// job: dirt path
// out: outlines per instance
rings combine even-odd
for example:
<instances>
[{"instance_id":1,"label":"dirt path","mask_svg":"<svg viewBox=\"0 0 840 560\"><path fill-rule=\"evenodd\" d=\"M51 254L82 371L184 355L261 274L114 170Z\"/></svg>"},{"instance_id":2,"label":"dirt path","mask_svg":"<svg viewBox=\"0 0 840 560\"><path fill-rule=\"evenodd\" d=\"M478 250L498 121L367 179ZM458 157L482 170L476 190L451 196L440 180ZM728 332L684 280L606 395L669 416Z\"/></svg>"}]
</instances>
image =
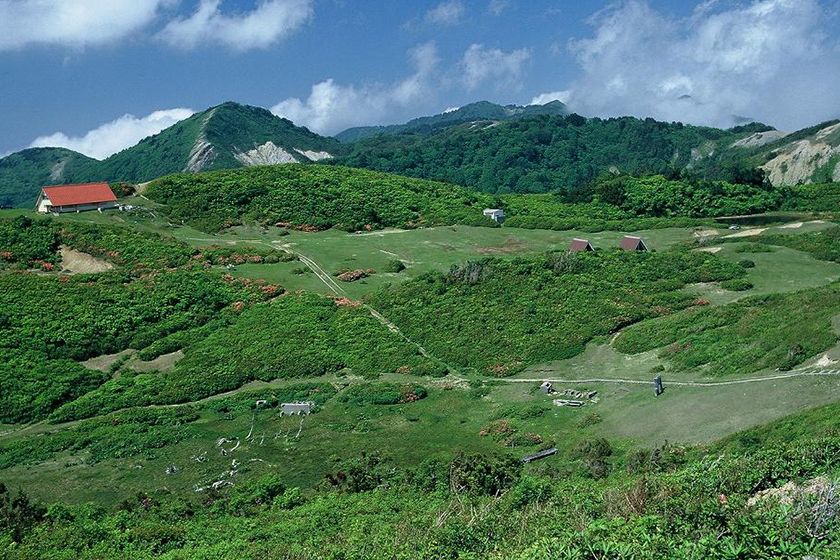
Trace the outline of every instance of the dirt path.
<instances>
[{"instance_id":1,"label":"dirt path","mask_svg":"<svg viewBox=\"0 0 840 560\"><path fill-rule=\"evenodd\" d=\"M704 387L712 387L765 382L799 377L814 376L840 376L840 370L803 370L801 371L793 371L788 373L725 381L662 381L667 386ZM646 380L615 378L589 378L567 379L531 378L518 378L506 379L502 378L496 380L509 383L540 383L546 381L553 383L573 383L577 384L590 383L611 383L622 384L651 385L653 380Z\"/></svg>"}]
</instances>

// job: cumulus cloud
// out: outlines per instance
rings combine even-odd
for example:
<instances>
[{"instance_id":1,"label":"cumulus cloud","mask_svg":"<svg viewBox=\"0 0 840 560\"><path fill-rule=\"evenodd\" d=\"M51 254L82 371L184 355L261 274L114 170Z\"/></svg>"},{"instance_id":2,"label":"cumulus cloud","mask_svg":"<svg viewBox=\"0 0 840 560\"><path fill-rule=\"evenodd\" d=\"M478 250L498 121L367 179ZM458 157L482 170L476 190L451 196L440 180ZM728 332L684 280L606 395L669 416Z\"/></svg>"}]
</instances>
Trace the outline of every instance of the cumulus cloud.
<instances>
[{"instance_id":1,"label":"cumulus cloud","mask_svg":"<svg viewBox=\"0 0 840 560\"><path fill-rule=\"evenodd\" d=\"M440 25L453 25L459 23L465 12L465 5L459 0L449 0L441 3L427 12L425 18L427 22Z\"/></svg>"},{"instance_id":2,"label":"cumulus cloud","mask_svg":"<svg viewBox=\"0 0 840 560\"><path fill-rule=\"evenodd\" d=\"M57 132L50 135L36 138L29 147L64 147L84 154L97 159L101 159L134 145L145 137L155 134L183 119L193 114L193 110L182 108L155 111L144 117L137 117L127 114L91 130L81 136L69 136L61 132Z\"/></svg>"},{"instance_id":3,"label":"cumulus cloud","mask_svg":"<svg viewBox=\"0 0 840 560\"><path fill-rule=\"evenodd\" d=\"M548 92L540 94L532 98L529 105L543 105L554 101L558 101L565 103L569 100L571 93L570 89L561 91Z\"/></svg>"},{"instance_id":4,"label":"cumulus cloud","mask_svg":"<svg viewBox=\"0 0 840 560\"><path fill-rule=\"evenodd\" d=\"M785 128L793 128L837 116L840 112L836 92L840 84L840 59L836 45L830 42L825 28L833 23L828 11L816 0L754 0L748 4L727 8L715 2L703 2L689 18L673 18L655 10L644 0L630 0L611 7L593 17L594 33L592 37L570 42L570 49L582 67L582 76L573 83L569 104L581 114L613 115L627 114L729 127L739 114Z\"/></svg>"},{"instance_id":5,"label":"cumulus cloud","mask_svg":"<svg viewBox=\"0 0 840 560\"><path fill-rule=\"evenodd\" d=\"M530 58L530 51L526 49L519 49L507 52L498 49L486 48L479 44L472 44L465 52L460 63L463 83L468 90L473 90L486 81L491 79L495 81L498 87L510 87L518 82L522 74L525 64Z\"/></svg>"},{"instance_id":6,"label":"cumulus cloud","mask_svg":"<svg viewBox=\"0 0 840 560\"><path fill-rule=\"evenodd\" d=\"M158 35L164 41L174 46L185 49L191 49L203 44L221 44L236 50L247 50L257 48L265 48L288 36L307 22L313 15L312 0L263 0L250 12L233 15L223 13L221 9L221 0L201 0L196 11L188 17L171 20Z\"/></svg>"},{"instance_id":7,"label":"cumulus cloud","mask_svg":"<svg viewBox=\"0 0 840 560\"><path fill-rule=\"evenodd\" d=\"M488 12L492 14L497 16L502 14L510 5L509 0L490 0L488 7Z\"/></svg>"},{"instance_id":8,"label":"cumulus cloud","mask_svg":"<svg viewBox=\"0 0 840 560\"><path fill-rule=\"evenodd\" d=\"M379 122L393 112L430 98L433 92L433 77L439 62L435 43L427 43L412 49L409 53L414 72L401 81L388 85L373 84L362 86L337 84L332 78L313 85L309 96L304 100L297 98L289 98L278 103L270 110L278 115L323 134L333 134L348 127Z\"/></svg>"},{"instance_id":9,"label":"cumulus cloud","mask_svg":"<svg viewBox=\"0 0 840 560\"><path fill-rule=\"evenodd\" d=\"M106 44L125 37L145 27L155 19L161 7L172 2L167 0L0 0L0 50L10 50L38 44L80 47Z\"/></svg>"}]
</instances>

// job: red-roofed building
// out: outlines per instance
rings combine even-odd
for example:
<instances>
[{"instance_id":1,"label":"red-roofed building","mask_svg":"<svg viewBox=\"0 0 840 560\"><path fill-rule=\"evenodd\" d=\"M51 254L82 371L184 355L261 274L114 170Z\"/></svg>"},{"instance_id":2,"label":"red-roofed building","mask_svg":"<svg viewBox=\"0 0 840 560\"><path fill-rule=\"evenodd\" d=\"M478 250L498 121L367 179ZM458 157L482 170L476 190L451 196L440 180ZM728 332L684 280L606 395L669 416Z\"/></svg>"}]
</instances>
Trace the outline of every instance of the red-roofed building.
<instances>
[{"instance_id":1,"label":"red-roofed building","mask_svg":"<svg viewBox=\"0 0 840 560\"><path fill-rule=\"evenodd\" d=\"M583 252L594 251L594 249L590 242L586 239L574 238L571 243L569 250L572 252Z\"/></svg>"},{"instance_id":2,"label":"red-roofed building","mask_svg":"<svg viewBox=\"0 0 840 560\"><path fill-rule=\"evenodd\" d=\"M648 249L643 239L639 237L631 236L624 236L620 242L620 247L625 251L647 251Z\"/></svg>"},{"instance_id":3,"label":"red-roofed building","mask_svg":"<svg viewBox=\"0 0 840 560\"><path fill-rule=\"evenodd\" d=\"M77 212L89 210L102 210L117 207L117 199L109 185L104 183L99 183L47 186L42 188L36 204L37 211L44 213Z\"/></svg>"}]
</instances>

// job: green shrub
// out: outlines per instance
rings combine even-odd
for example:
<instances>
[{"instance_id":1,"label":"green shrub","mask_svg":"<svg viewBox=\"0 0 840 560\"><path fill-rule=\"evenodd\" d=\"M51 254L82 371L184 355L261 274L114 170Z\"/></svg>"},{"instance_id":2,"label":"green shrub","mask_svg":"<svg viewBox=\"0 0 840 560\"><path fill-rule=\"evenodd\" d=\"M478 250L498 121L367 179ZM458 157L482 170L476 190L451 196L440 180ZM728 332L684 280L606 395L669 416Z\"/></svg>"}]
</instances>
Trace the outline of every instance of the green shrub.
<instances>
[{"instance_id":1,"label":"green shrub","mask_svg":"<svg viewBox=\"0 0 840 560\"><path fill-rule=\"evenodd\" d=\"M749 280L741 278L732 279L721 282L721 287L727 290L734 291L745 291L749 290L753 288L753 284Z\"/></svg>"},{"instance_id":2,"label":"green shrub","mask_svg":"<svg viewBox=\"0 0 840 560\"><path fill-rule=\"evenodd\" d=\"M401 272L406 269L405 263L398 259L394 259L387 262L383 270L388 273L397 273Z\"/></svg>"},{"instance_id":3,"label":"green shrub","mask_svg":"<svg viewBox=\"0 0 840 560\"><path fill-rule=\"evenodd\" d=\"M510 259L487 259L455 266L447 273L430 273L388 288L369 296L371 305L397 324L407 336L453 367L474 369L484 374L502 376L514 374L528 364L568 358L581 353L588 342L599 336L606 336L643 319L671 313L692 305L696 298L681 289L688 283L718 281L741 277L746 273L743 268L710 254L687 251L635 254L615 250L575 255L560 271L555 255Z\"/></svg>"}]
</instances>

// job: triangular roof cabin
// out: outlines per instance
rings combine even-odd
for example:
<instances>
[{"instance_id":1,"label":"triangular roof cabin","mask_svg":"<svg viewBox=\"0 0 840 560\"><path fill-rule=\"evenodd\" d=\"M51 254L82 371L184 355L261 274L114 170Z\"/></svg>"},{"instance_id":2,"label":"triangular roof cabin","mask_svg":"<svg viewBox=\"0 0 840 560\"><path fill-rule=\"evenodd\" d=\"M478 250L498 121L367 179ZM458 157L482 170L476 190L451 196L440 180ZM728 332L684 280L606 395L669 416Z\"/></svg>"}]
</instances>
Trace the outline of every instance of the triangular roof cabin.
<instances>
[{"instance_id":1,"label":"triangular roof cabin","mask_svg":"<svg viewBox=\"0 0 840 560\"><path fill-rule=\"evenodd\" d=\"M578 238L574 238L571 243L569 249L572 252L581 252L594 251L594 248L588 240Z\"/></svg>"},{"instance_id":2,"label":"triangular roof cabin","mask_svg":"<svg viewBox=\"0 0 840 560\"><path fill-rule=\"evenodd\" d=\"M622 250L629 251L647 251L648 249L643 239L639 237L631 236L624 236L620 242L620 246Z\"/></svg>"}]
</instances>

